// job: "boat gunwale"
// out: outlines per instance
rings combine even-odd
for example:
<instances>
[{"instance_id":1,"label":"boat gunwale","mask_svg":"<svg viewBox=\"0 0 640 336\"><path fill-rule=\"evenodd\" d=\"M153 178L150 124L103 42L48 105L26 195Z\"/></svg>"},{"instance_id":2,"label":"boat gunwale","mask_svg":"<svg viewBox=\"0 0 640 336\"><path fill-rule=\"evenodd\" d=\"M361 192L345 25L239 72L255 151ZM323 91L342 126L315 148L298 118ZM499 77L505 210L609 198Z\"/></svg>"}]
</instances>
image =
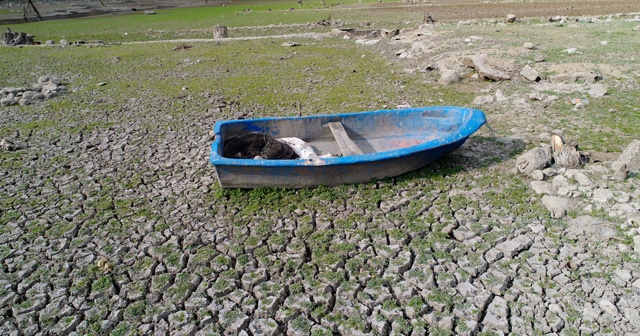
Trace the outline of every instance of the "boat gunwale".
<instances>
[{"instance_id":1,"label":"boat gunwale","mask_svg":"<svg viewBox=\"0 0 640 336\"><path fill-rule=\"evenodd\" d=\"M346 165L394 159L419 152L424 152L462 140L467 138L479 129L486 121L485 113L478 109L452 106L430 106L414 108L370 111L333 114L324 114L308 116L271 117L235 120L225 120L217 122L214 129L216 138L211 147L210 163L216 166L242 166L263 167L267 166L280 167L308 167L334 165ZM314 160L302 159L280 160L268 160L242 159L226 158L217 153L220 145L221 128L226 124L256 122L263 122L277 120L293 120L303 118L313 119L320 118L327 118L346 117L355 115L376 114L387 112L404 112L411 113L424 112L438 109L463 111L471 113L464 117L460 125L455 132L451 132L444 136L416 145L392 150L361 155L331 157Z\"/></svg>"}]
</instances>

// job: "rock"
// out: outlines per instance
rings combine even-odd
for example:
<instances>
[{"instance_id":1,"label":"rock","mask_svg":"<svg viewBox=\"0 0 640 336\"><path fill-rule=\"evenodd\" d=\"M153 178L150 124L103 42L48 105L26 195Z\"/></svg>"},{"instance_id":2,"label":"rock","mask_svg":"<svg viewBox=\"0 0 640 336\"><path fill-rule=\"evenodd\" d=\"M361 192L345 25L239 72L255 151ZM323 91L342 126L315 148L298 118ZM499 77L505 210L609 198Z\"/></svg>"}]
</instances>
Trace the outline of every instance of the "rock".
<instances>
[{"instance_id":1,"label":"rock","mask_svg":"<svg viewBox=\"0 0 640 336\"><path fill-rule=\"evenodd\" d=\"M617 180L620 181L626 179L628 176L628 169L626 164L621 164L623 165L617 165L617 168L611 177L613 180Z\"/></svg>"},{"instance_id":2,"label":"rock","mask_svg":"<svg viewBox=\"0 0 640 336\"><path fill-rule=\"evenodd\" d=\"M380 32L380 36L389 38L392 37L396 36L400 34L400 30L398 29L394 29L390 30L386 29L381 29Z\"/></svg>"},{"instance_id":3,"label":"rock","mask_svg":"<svg viewBox=\"0 0 640 336\"><path fill-rule=\"evenodd\" d=\"M621 154L616 161L612 164L612 168L616 170L620 169L626 165L626 169L630 172L639 173L640 171L640 140L633 140Z\"/></svg>"},{"instance_id":4,"label":"rock","mask_svg":"<svg viewBox=\"0 0 640 336\"><path fill-rule=\"evenodd\" d=\"M145 10L144 13L144 15L155 15L156 13L155 11L151 10Z\"/></svg>"},{"instance_id":5,"label":"rock","mask_svg":"<svg viewBox=\"0 0 640 336\"><path fill-rule=\"evenodd\" d=\"M531 178L532 178L537 181L543 181L545 177L545 174L540 170L535 170L530 174Z\"/></svg>"},{"instance_id":6,"label":"rock","mask_svg":"<svg viewBox=\"0 0 640 336\"><path fill-rule=\"evenodd\" d=\"M529 94L529 99L533 101L544 101L546 97L547 96L537 91L536 91Z\"/></svg>"},{"instance_id":7,"label":"rock","mask_svg":"<svg viewBox=\"0 0 640 336\"><path fill-rule=\"evenodd\" d=\"M67 40L63 39L61 39L59 43L62 47L68 46L69 44Z\"/></svg>"},{"instance_id":8,"label":"rock","mask_svg":"<svg viewBox=\"0 0 640 336\"><path fill-rule=\"evenodd\" d=\"M606 299L603 299L599 301L599 306L602 310L611 315L616 316L620 313L618 309L613 303Z\"/></svg>"},{"instance_id":9,"label":"rock","mask_svg":"<svg viewBox=\"0 0 640 336\"><path fill-rule=\"evenodd\" d=\"M534 181L530 182L530 185L534 191L538 194L549 194L553 193L553 187L551 183L543 181Z\"/></svg>"},{"instance_id":10,"label":"rock","mask_svg":"<svg viewBox=\"0 0 640 336\"><path fill-rule=\"evenodd\" d=\"M613 192L611 191L612 190L599 188L593 191L593 195L592 197L594 201L601 203L608 203L610 199L612 199L614 196Z\"/></svg>"},{"instance_id":11,"label":"rock","mask_svg":"<svg viewBox=\"0 0 640 336\"><path fill-rule=\"evenodd\" d=\"M448 85L454 84L460 82L462 79L455 70L447 70L443 71L439 80L438 81L439 84Z\"/></svg>"},{"instance_id":12,"label":"rock","mask_svg":"<svg viewBox=\"0 0 640 336\"><path fill-rule=\"evenodd\" d=\"M542 199L543 204L550 212L550 216L553 218L560 218L564 217L568 209L569 209L570 203L568 199L560 197L545 195Z\"/></svg>"},{"instance_id":13,"label":"rock","mask_svg":"<svg viewBox=\"0 0 640 336\"><path fill-rule=\"evenodd\" d=\"M506 80L512 79L510 75L493 67L489 65L487 60L484 55L474 55L463 58L463 61L466 66L475 68L478 72L481 78L495 81Z\"/></svg>"},{"instance_id":14,"label":"rock","mask_svg":"<svg viewBox=\"0 0 640 336\"><path fill-rule=\"evenodd\" d=\"M533 243L532 239L525 235L521 235L513 239L500 243L496 247L497 249L503 252L505 256L512 258L518 255L522 251L529 248Z\"/></svg>"},{"instance_id":15,"label":"rock","mask_svg":"<svg viewBox=\"0 0 640 336\"><path fill-rule=\"evenodd\" d=\"M567 237L571 239L584 239L598 241L606 241L616 236L618 232L608 226L607 223L589 216L580 216L570 221L566 233Z\"/></svg>"},{"instance_id":16,"label":"rock","mask_svg":"<svg viewBox=\"0 0 640 336\"><path fill-rule=\"evenodd\" d=\"M223 309L219 312L219 322L222 327L230 334L237 334L242 330L246 329L249 323L249 317L240 311L235 308L228 307Z\"/></svg>"},{"instance_id":17,"label":"rock","mask_svg":"<svg viewBox=\"0 0 640 336\"><path fill-rule=\"evenodd\" d=\"M285 41L287 42L282 43L282 46L288 47L292 47L299 46L300 44L295 42L289 41Z\"/></svg>"},{"instance_id":18,"label":"rock","mask_svg":"<svg viewBox=\"0 0 640 336\"><path fill-rule=\"evenodd\" d=\"M526 42L523 44L523 48L531 50L535 50L536 49L535 45L531 42Z\"/></svg>"},{"instance_id":19,"label":"rock","mask_svg":"<svg viewBox=\"0 0 640 336\"><path fill-rule=\"evenodd\" d=\"M253 335L258 335L273 336L278 335L278 325L276 321L271 318L267 318L265 319L254 319L249 325L249 329Z\"/></svg>"},{"instance_id":20,"label":"rock","mask_svg":"<svg viewBox=\"0 0 640 336\"><path fill-rule=\"evenodd\" d=\"M544 62L545 58L544 55L540 54L536 54L535 56L534 54L534 62L539 63Z\"/></svg>"},{"instance_id":21,"label":"rock","mask_svg":"<svg viewBox=\"0 0 640 336\"><path fill-rule=\"evenodd\" d=\"M4 150L5 151L15 151L27 148L27 144L23 142L14 140L10 140L5 138L1 138L3 139L0 139L0 148Z\"/></svg>"},{"instance_id":22,"label":"rock","mask_svg":"<svg viewBox=\"0 0 640 336\"><path fill-rule=\"evenodd\" d=\"M588 92L591 97L598 98L602 97L606 95L608 91L608 89L605 85L599 84L592 84Z\"/></svg>"},{"instance_id":23,"label":"rock","mask_svg":"<svg viewBox=\"0 0 640 336\"><path fill-rule=\"evenodd\" d=\"M631 272L625 269L616 269L614 272L615 275L619 278L626 282L627 282L633 279Z\"/></svg>"},{"instance_id":24,"label":"rock","mask_svg":"<svg viewBox=\"0 0 640 336\"><path fill-rule=\"evenodd\" d=\"M552 156L550 147L539 147L531 150L518 157L516 160L516 167L518 171L522 173L529 174L535 170L540 170L546 167L551 164Z\"/></svg>"},{"instance_id":25,"label":"rock","mask_svg":"<svg viewBox=\"0 0 640 336\"><path fill-rule=\"evenodd\" d=\"M491 95L482 95L484 96L479 96L475 98L474 97L473 104L476 105L484 105L488 104L493 103L494 99L495 98Z\"/></svg>"},{"instance_id":26,"label":"rock","mask_svg":"<svg viewBox=\"0 0 640 336\"><path fill-rule=\"evenodd\" d=\"M634 250L636 253L640 253L640 235L637 235L633 237L634 246Z\"/></svg>"},{"instance_id":27,"label":"rock","mask_svg":"<svg viewBox=\"0 0 640 336\"><path fill-rule=\"evenodd\" d=\"M578 182L581 186L588 186L592 184L592 180L587 176L583 173L579 171L572 172L571 176L569 176L569 172L572 171L571 168L569 171L568 169L566 175L570 178L572 178Z\"/></svg>"},{"instance_id":28,"label":"rock","mask_svg":"<svg viewBox=\"0 0 640 336\"><path fill-rule=\"evenodd\" d=\"M42 93L34 91L25 91L22 96L22 97L19 101L20 106L21 105L27 105L32 104L35 100L44 98L44 96Z\"/></svg>"},{"instance_id":29,"label":"rock","mask_svg":"<svg viewBox=\"0 0 640 336\"><path fill-rule=\"evenodd\" d=\"M506 22L511 23L515 22L517 18L516 15L512 14L507 14L506 18Z\"/></svg>"},{"instance_id":30,"label":"rock","mask_svg":"<svg viewBox=\"0 0 640 336\"><path fill-rule=\"evenodd\" d=\"M527 65L521 70L520 75L521 75L530 81L534 82L538 82L542 79L541 78L538 72L529 66Z\"/></svg>"},{"instance_id":31,"label":"rock","mask_svg":"<svg viewBox=\"0 0 640 336\"><path fill-rule=\"evenodd\" d=\"M497 89L495 94L495 98L497 102L503 102L508 100L508 99L507 95L506 97L502 90L498 89Z\"/></svg>"},{"instance_id":32,"label":"rock","mask_svg":"<svg viewBox=\"0 0 640 336\"><path fill-rule=\"evenodd\" d=\"M592 84L602 80L602 76L599 75L591 72L576 72L571 75L571 77L574 81L578 82L582 81L583 82Z\"/></svg>"},{"instance_id":33,"label":"rock","mask_svg":"<svg viewBox=\"0 0 640 336\"><path fill-rule=\"evenodd\" d=\"M48 332L52 335L67 335L76 328L76 327L82 320L81 316L77 315L70 316L64 317L57 322Z\"/></svg>"}]
</instances>

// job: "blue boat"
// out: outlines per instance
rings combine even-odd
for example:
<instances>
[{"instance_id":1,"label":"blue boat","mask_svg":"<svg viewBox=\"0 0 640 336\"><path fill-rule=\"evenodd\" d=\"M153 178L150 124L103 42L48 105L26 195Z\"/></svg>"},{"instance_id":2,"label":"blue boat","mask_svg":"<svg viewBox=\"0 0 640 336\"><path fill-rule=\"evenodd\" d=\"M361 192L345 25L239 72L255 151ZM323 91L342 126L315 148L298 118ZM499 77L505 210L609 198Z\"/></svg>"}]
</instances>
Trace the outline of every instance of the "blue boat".
<instances>
[{"instance_id":1,"label":"blue boat","mask_svg":"<svg viewBox=\"0 0 640 336\"><path fill-rule=\"evenodd\" d=\"M447 106L427 107L312 116L217 121L215 128L215 140L212 145L210 161L214 166L220 186L227 188L252 188L264 186L298 188L359 183L396 176L418 169L457 149L486 122L485 113L476 109ZM286 138L293 137L301 139L313 148L318 157L314 159L290 159L286 160L250 159L223 156L226 141L235 135L250 132L266 134L274 138Z\"/></svg>"}]
</instances>

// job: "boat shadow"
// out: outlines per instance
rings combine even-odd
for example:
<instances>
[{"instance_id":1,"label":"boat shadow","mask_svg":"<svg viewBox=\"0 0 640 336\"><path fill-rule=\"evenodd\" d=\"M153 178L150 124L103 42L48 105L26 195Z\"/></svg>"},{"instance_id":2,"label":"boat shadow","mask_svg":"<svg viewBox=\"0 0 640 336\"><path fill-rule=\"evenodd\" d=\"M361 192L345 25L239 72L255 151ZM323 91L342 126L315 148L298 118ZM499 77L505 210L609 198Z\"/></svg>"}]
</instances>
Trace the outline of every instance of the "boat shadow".
<instances>
[{"instance_id":1,"label":"boat shadow","mask_svg":"<svg viewBox=\"0 0 640 336\"><path fill-rule=\"evenodd\" d=\"M526 148L526 143L520 139L509 137L497 137L480 135L470 137L461 147L430 164L418 170L396 177L396 181L408 181L420 179L431 176L445 176L454 175L462 172L485 168L503 163L514 158L521 153Z\"/></svg>"}]
</instances>

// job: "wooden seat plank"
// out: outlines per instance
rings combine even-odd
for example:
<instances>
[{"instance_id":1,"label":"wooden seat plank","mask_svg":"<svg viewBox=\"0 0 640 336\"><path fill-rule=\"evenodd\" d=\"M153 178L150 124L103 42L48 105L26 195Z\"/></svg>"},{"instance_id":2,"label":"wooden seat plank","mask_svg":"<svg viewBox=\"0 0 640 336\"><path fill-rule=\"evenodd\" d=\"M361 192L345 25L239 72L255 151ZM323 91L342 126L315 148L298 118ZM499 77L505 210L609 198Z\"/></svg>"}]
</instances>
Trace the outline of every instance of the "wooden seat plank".
<instances>
[{"instance_id":1,"label":"wooden seat plank","mask_svg":"<svg viewBox=\"0 0 640 336\"><path fill-rule=\"evenodd\" d=\"M362 155L363 153L362 151L353 140L350 139L343 126L341 122L329 122L328 125L344 157L345 156L358 155Z\"/></svg>"}]
</instances>

